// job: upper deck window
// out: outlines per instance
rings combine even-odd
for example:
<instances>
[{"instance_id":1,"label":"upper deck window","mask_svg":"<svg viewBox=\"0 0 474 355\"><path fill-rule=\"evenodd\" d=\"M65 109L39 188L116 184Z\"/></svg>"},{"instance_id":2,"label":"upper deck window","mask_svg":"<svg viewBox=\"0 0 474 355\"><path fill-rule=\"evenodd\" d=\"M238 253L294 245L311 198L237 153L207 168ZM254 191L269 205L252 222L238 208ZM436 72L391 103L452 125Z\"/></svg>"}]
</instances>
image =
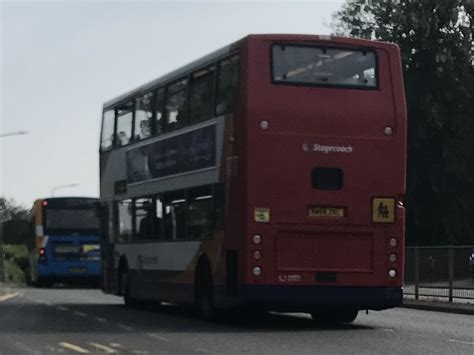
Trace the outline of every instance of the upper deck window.
<instances>
[{"instance_id":1,"label":"upper deck window","mask_svg":"<svg viewBox=\"0 0 474 355\"><path fill-rule=\"evenodd\" d=\"M165 126L164 117L164 107L165 91L163 87L158 89L157 88L155 99L155 120L152 128L154 129L153 133L156 134L161 134Z\"/></svg>"},{"instance_id":2,"label":"upper deck window","mask_svg":"<svg viewBox=\"0 0 474 355\"><path fill-rule=\"evenodd\" d=\"M186 99L187 79L182 79L169 85L167 91L167 96L165 110L166 108L166 119L167 117L166 128L168 130L173 130L185 126L186 122Z\"/></svg>"},{"instance_id":3,"label":"upper deck window","mask_svg":"<svg viewBox=\"0 0 474 355\"><path fill-rule=\"evenodd\" d=\"M198 71L192 75L190 98L190 122L198 122L210 118L212 115L214 75L215 71L215 67L213 65L212 67Z\"/></svg>"},{"instance_id":4,"label":"upper deck window","mask_svg":"<svg viewBox=\"0 0 474 355\"><path fill-rule=\"evenodd\" d=\"M152 132L151 125L151 119L153 115L153 108L152 104L153 98L153 93L149 93L137 98L136 103L135 118L134 139L135 141L144 139L150 137Z\"/></svg>"},{"instance_id":5,"label":"upper deck window","mask_svg":"<svg viewBox=\"0 0 474 355\"><path fill-rule=\"evenodd\" d=\"M117 109L117 117L115 145L117 146L121 146L125 145L129 143L132 136L132 125L134 105L134 101L130 101L125 104L121 106Z\"/></svg>"},{"instance_id":6,"label":"upper deck window","mask_svg":"<svg viewBox=\"0 0 474 355\"><path fill-rule=\"evenodd\" d=\"M115 117L115 111L112 109L104 112L103 117L102 129L101 142L101 150L103 151L107 150L111 148L113 144L114 133Z\"/></svg>"},{"instance_id":7,"label":"upper deck window","mask_svg":"<svg viewBox=\"0 0 474 355\"><path fill-rule=\"evenodd\" d=\"M358 88L368 88L373 89L377 88L377 65L376 56L373 51L329 48L321 48L305 46L283 45L274 45L272 48L273 82L278 84L353 87Z\"/></svg>"},{"instance_id":8,"label":"upper deck window","mask_svg":"<svg viewBox=\"0 0 474 355\"><path fill-rule=\"evenodd\" d=\"M239 56L236 55L230 58L222 60L219 65L219 70L217 87L216 110L217 115L219 115L234 111L237 107L239 98L239 73L240 69L239 64Z\"/></svg>"}]
</instances>

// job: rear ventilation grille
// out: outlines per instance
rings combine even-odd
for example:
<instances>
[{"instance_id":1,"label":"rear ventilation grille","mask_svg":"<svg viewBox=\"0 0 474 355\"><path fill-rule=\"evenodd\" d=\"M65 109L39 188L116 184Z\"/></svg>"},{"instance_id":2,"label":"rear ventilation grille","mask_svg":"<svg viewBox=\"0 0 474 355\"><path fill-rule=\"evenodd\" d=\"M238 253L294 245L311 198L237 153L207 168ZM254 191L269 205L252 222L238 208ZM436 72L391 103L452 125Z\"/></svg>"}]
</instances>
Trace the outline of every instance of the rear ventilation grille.
<instances>
[{"instance_id":1,"label":"rear ventilation grille","mask_svg":"<svg viewBox=\"0 0 474 355\"><path fill-rule=\"evenodd\" d=\"M340 190L343 186L343 171L338 168L326 167L324 168L315 168L312 170L311 179L313 188L317 189L328 190Z\"/></svg>"}]
</instances>

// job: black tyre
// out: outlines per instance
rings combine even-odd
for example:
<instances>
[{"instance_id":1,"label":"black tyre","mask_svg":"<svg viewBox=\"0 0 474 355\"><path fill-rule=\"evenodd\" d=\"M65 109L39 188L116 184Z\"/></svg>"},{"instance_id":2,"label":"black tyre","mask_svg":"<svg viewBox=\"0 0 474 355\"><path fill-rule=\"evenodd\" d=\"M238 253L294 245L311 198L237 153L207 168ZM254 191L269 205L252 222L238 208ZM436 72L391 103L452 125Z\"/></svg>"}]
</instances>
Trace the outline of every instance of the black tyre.
<instances>
[{"instance_id":1,"label":"black tyre","mask_svg":"<svg viewBox=\"0 0 474 355\"><path fill-rule=\"evenodd\" d=\"M37 281L32 282L32 285L37 288L48 288L52 287L53 283L54 282L48 279L38 277L36 280Z\"/></svg>"},{"instance_id":2,"label":"black tyre","mask_svg":"<svg viewBox=\"0 0 474 355\"><path fill-rule=\"evenodd\" d=\"M124 301L124 305L127 307L135 307L139 304L135 298L131 297L130 288L131 290L131 285L130 274L125 270L120 273L120 292L123 297Z\"/></svg>"},{"instance_id":3,"label":"black tyre","mask_svg":"<svg viewBox=\"0 0 474 355\"><path fill-rule=\"evenodd\" d=\"M315 322L323 324L345 324L353 322L357 317L358 313L358 309L348 308L338 309L328 311L316 312L311 313L312 318Z\"/></svg>"},{"instance_id":4,"label":"black tyre","mask_svg":"<svg viewBox=\"0 0 474 355\"><path fill-rule=\"evenodd\" d=\"M217 314L214 303L214 298L212 278L210 270L208 266L203 266L198 269L198 273L196 278L195 303L195 307L200 317L207 320L213 320L216 318Z\"/></svg>"}]
</instances>

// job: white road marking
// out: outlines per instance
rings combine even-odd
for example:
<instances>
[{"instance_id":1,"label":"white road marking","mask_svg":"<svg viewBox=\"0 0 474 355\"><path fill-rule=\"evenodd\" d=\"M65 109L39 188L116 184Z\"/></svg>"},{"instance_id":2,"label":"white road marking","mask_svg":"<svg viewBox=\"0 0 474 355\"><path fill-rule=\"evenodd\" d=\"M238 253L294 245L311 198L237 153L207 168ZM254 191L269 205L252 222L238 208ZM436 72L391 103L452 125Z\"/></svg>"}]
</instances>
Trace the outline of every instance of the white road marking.
<instances>
[{"instance_id":1,"label":"white road marking","mask_svg":"<svg viewBox=\"0 0 474 355\"><path fill-rule=\"evenodd\" d=\"M105 345L100 344L93 342L89 342L88 344L100 350L105 351L103 352L110 354L114 354L118 352L114 349Z\"/></svg>"},{"instance_id":2,"label":"white road marking","mask_svg":"<svg viewBox=\"0 0 474 355\"><path fill-rule=\"evenodd\" d=\"M133 328L125 325L123 324L118 324L118 326L122 329L127 330L125 331L129 331L133 330Z\"/></svg>"},{"instance_id":3,"label":"white road marking","mask_svg":"<svg viewBox=\"0 0 474 355\"><path fill-rule=\"evenodd\" d=\"M67 307L63 306L59 306L56 308L60 311L67 311L70 309Z\"/></svg>"},{"instance_id":4,"label":"white road marking","mask_svg":"<svg viewBox=\"0 0 474 355\"><path fill-rule=\"evenodd\" d=\"M37 350L32 348L25 344L20 342L15 342L15 344L14 344L17 349L30 354L39 355L40 353L41 352Z\"/></svg>"},{"instance_id":5,"label":"white road marking","mask_svg":"<svg viewBox=\"0 0 474 355\"><path fill-rule=\"evenodd\" d=\"M107 319L100 317L95 317L95 318L98 322L105 323L107 322Z\"/></svg>"},{"instance_id":6,"label":"white road marking","mask_svg":"<svg viewBox=\"0 0 474 355\"><path fill-rule=\"evenodd\" d=\"M152 333L149 333L146 335L154 339L160 340L165 342L169 342L171 341L170 339L160 335Z\"/></svg>"},{"instance_id":7,"label":"white road marking","mask_svg":"<svg viewBox=\"0 0 474 355\"><path fill-rule=\"evenodd\" d=\"M206 349L202 348L196 348L195 351L198 352L205 353L209 353L211 352Z\"/></svg>"},{"instance_id":8,"label":"white road marking","mask_svg":"<svg viewBox=\"0 0 474 355\"><path fill-rule=\"evenodd\" d=\"M74 314L81 317L87 317L87 314L83 312L78 311L74 311Z\"/></svg>"},{"instance_id":9,"label":"white road marking","mask_svg":"<svg viewBox=\"0 0 474 355\"><path fill-rule=\"evenodd\" d=\"M51 306L52 304L49 302L43 300L37 299L32 301L36 301L34 302L39 303L47 306Z\"/></svg>"},{"instance_id":10,"label":"white road marking","mask_svg":"<svg viewBox=\"0 0 474 355\"><path fill-rule=\"evenodd\" d=\"M90 353L88 350L76 345L66 342L60 342L59 344L60 346L65 348L71 350L75 351L79 353Z\"/></svg>"},{"instance_id":11,"label":"white road marking","mask_svg":"<svg viewBox=\"0 0 474 355\"><path fill-rule=\"evenodd\" d=\"M465 341L454 339L450 339L447 341L451 342L463 344L470 345L474 345L474 342Z\"/></svg>"},{"instance_id":12,"label":"white road marking","mask_svg":"<svg viewBox=\"0 0 474 355\"><path fill-rule=\"evenodd\" d=\"M393 333L394 331L394 329L388 328L381 328L382 331L391 332Z\"/></svg>"},{"instance_id":13,"label":"white road marking","mask_svg":"<svg viewBox=\"0 0 474 355\"><path fill-rule=\"evenodd\" d=\"M120 344L118 343L111 343L109 345L112 347L117 348L121 348L124 347Z\"/></svg>"},{"instance_id":14,"label":"white road marking","mask_svg":"<svg viewBox=\"0 0 474 355\"><path fill-rule=\"evenodd\" d=\"M19 295L19 293L17 292L13 293L7 294L6 295L0 296L0 302L3 302L13 298Z\"/></svg>"},{"instance_id":15,"label":"white road marking","mask_svg":"<svg viewBox=\"0 0 474 355\"><path fill-rule=\"evenodd\" d=\"M45 346L48 351L52 353L55 352L56 352L56 348L53 346L48 344Z\"/></svg>"}]
</instances>

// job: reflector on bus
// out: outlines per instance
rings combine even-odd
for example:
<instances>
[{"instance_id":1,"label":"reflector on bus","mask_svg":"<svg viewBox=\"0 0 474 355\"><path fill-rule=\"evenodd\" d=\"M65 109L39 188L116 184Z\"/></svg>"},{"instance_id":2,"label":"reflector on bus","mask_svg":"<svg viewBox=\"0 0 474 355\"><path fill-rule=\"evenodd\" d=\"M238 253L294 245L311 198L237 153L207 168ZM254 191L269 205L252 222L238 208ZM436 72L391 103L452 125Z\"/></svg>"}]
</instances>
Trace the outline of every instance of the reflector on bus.
<instances>
[{"instance_id":1,"label":"reflector on bus","mask_svg":"<svg viewBox=\"0 0 474 355\"><path fill-rule=\"evenodd\" d=\"M254 218L255 222L266 223L268 223L270 220L270 209L268 208L255 208L254 211Z\"/></svg>"}]
</instances>

